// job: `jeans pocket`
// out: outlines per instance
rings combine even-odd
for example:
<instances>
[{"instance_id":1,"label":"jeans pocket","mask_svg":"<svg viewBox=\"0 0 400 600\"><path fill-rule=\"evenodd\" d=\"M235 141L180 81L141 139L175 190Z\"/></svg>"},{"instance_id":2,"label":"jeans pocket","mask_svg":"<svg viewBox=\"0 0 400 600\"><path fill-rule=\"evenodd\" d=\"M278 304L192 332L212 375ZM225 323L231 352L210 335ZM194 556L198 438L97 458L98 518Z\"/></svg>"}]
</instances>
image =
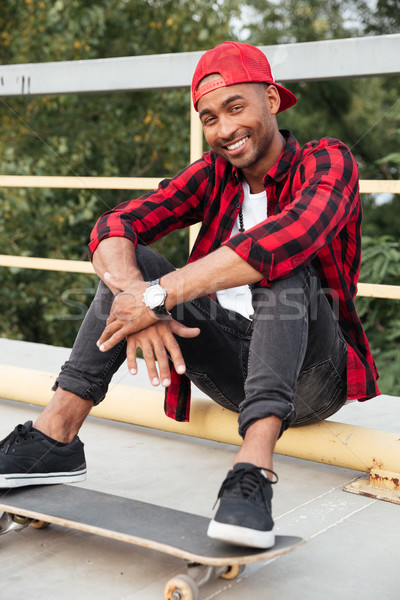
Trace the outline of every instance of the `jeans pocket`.
<instances>
[{"instance_id":1,"label":"jeans pocket","mask_svg":"<svg viewBox=\"0 0 400 600\"><path fill-rule=\"evenodd\" d=\"M309 424L321 421L338 411L344 404L346 400L346 383L338 373L331 359L331 357L308 369L300 374L297 384L295 399L295 403L297 415L294 426L298 425Z\"/></svg>"},{"instance_id":2,"label":"jeans pocket","mask_svg":"<svg viewBox=\"0 0 400 600\"><path fill-rule=\"evenodd\" d=\"M203 393L207 394L210 398L221 406L235 412L239 412L239 408L225 396L217 386L210 378L206 373L191 371L187 370L185 374Z\"/></svg>"}]
</instances>

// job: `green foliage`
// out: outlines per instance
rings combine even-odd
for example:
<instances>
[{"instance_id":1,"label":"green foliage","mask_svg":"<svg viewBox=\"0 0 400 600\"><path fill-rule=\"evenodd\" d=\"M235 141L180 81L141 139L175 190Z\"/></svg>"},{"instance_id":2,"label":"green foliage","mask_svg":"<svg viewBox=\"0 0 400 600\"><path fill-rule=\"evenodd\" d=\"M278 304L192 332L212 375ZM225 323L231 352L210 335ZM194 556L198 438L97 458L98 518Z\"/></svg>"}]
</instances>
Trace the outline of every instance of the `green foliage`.
<instances>
[{"instance_id":1,"label":"green foliage","mask_svg":"<svg viewBox=\"0 0 400 600\"><path fill-rule=\"evenodd\" d=\"M248 26L251 41L258 45L290 43L349 37L358 33L358 29L349 21L348 16L356 4L351 0L345 3L340 0L282 0L278 2L271 0L249 0L248 5L253 9L251 22Z\"/></svg>"},{"instance_id":2,"label":"green foliage","mask_svg":"<svg viewBox=\"0 0 400 600\"><path fill-rule=\"evenodd\" d=\"M67 95L0 99L0 122L2 134L0 140L0 174L91 176L169 176L181 170L189 161L189 124L190 96L188 90L174 90L166 92L118 93L87 95ZM211 6L200 0L3 0L0 6L0 60L2 64L101 58L199 50L230 38L230 20L237 12L237 3L230 0L217 1ZM140 192L125 192L82 190L43 190L2 188L0 192L0 253L55 258L86 259L89 234L97 218L108 209ZM87 276L1 268L0 275L2 294L0 336L68 346L73 343L83 311L72 303L89 304L95 279ZM159 241L157 246L176 266L181 266L187 253L187 232L178 232L166 240Z\"/></svg>"},{"instance_id":3,"label":"green foliage","mask_svg":"<svg viewBox=\"0 0 400 600\"><path fill-rule=\"evenodd\" d=\"M13 268L3 270L1 281L2 291L0 302L0 310L3 318L0 336L9 338L56 345L71 346L75 338L79 326L93 297L97 284L97 277L88 275L80 275L64 273L56 273Z\"/></svg>"},{"instance_id":4,"label":"green foliage","mask_svg":"<svg viewBox=\"0 0 400 600\"><path fill-rule=\"evenodd\" d=\"M386 393L399 394L400 384L399 356L400 332L400 301L396 300L356 297L356 307L368 337L374 357L381 375L380 386L382 392ZM400 285L400 243L390 236L383 236L376 238L365 236L363 240L363 257L360 275L360 281L368 283L381 283L395 285Z\"/></svg>"},{"instance_id":5,"label":"green foliage","mask_svg":"<svg viewBox=\"0 0 400 600\"><path fill-rule=\"evenodd\" d=\"M364 208L363 217L363 232L365 236L372 237L378 237L384 235L392 236L395 239L399 239L400 225L400 195L393 195L390 201L378 205L373 195L364 195L362 199Z\"/></svg>"},{"instance_id":6,"label":"green foliage","mask_svg":"<svg viewBox=\"0 0 400 600\"><path fill-rule=\"evenodd\" d=\"M362 21L364 28L366 34L383 35L399 33L400 27L400 5L399 0L377 0L375 8L371 13L368 3L366 6L362 0L357 3L359 16Z\"/></svg>"},{"instance_id":7,"label":"green foliage","mask_svg":"<svg viewBox=\"0 0 400 600\"><path fill-rule=\"evenodd\" d=\"M362 178L398 179L400 175L399 164L390 163L387 155L398 152L398 125L400 117L400 81L398 77L364 78L346 80L298 82L289 86L299 99L294 108L279 115L278 120L281 127L292 129L301 143L324 136L336 137L348 145L359 163ZM391 32L399 31L399 10L393 15L389 9L380 13L383 8L398 4L398 0L386 0L378 3L379 9L372 8L371 3L362 0L299 0L247 0L252 10L247 29L248 36L247 41L256 45L264 45L336 39L361 36L367 33L390 33L379 29L380 18L391 19ZM278 80L280 73L274 73Z\"/></svg>"}]
</instances>

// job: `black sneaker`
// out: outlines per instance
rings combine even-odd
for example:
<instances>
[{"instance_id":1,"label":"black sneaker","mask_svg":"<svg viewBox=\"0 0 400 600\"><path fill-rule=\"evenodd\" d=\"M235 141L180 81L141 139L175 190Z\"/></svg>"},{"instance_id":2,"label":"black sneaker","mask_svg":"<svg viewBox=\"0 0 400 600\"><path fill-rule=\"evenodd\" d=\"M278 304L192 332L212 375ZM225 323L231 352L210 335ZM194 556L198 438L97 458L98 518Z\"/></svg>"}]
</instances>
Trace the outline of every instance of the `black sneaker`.
<instances>
[{"instance_id":1,"label":"black sneaker","mask_svg":"<svg viewBox=\"0 0 400 600\"><path fill-rule=\"evenodd\" d=\"M83 444L77 436L69 443L62 443L54 440L32 427L32 421L28 421L23 425L18 425L10 435L0 442L0 488L12 488L30 485L41 484L69 483L84 480L86 476L86 467Z\"/></svg>"},{"instance_id":2,"label":"black sneaker","mask_svg":"<svg viewBox=\"0 0 400 600\"><path fill-rule=\"evenodd\" d=\"M272 471L265 469L274 475L276 481L272 481L265 476L262 469L249 463L238 463L229 472L220 489L218 496L220 504L214 519L210 522L207 534L212 538L236 545L258 548L270 548L275 544L274 524L271 514L272 484L278 481L277 475Z\"/></svg>"}]
</instances>

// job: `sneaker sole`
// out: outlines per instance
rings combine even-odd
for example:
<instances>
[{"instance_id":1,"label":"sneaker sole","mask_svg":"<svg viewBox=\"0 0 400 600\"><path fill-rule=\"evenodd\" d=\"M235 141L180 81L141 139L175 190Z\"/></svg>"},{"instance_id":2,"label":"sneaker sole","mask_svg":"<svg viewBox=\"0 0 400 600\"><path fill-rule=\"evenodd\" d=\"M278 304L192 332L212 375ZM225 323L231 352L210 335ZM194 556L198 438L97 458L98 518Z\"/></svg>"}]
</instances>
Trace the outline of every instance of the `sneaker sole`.
<instances>
[{"instance_id":1,"label":"sneaker sole","mask_svg":"<svg viewBox=\"0 0 400 600\"><path fill-rule=\"evenodd\" d=\"M85 469L80 471L63 473L40 473L34 474L30 473L26 474L9 474L0 476L0 488L14 488L33 485L44 485L48 484L71 483L85 480L87 471Z\"/></svg>"},{"instance_id":2,"label":"sneaker sole","mask_svg":"<svg viewBox=\"0 0 400 600\"><path fill-rule=\"evenodd\" d=\"M266 549L275 545L275 535L273 530L269 531L261 531L224 523L219 522L212 520L209 525L207 533L208 536L214 539L236 545L255 548Z\"/></svg>"}]
</instances>

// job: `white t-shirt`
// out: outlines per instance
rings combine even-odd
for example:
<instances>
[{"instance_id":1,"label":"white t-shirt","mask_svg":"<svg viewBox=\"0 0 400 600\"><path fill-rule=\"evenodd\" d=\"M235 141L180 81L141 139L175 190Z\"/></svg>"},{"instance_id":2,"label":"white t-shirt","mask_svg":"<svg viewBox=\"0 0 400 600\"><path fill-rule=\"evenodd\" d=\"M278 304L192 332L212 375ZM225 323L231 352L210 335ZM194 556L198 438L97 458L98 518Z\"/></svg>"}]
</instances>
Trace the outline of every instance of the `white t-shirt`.
<instances>
[{"instance_id":1,"label":"white t-shirt","mask_svg":"<svg viewBox=\"0 0 400 600\"><path fill-rule=\"evenodd\" d=\"M250 188L247 182L243 181L244 198L242 208L244 229L246 230L266 220L267 216L267 200L266 191L254 194L250 193ZM251 301L251 292L247 284L225 290L217 291L217 297L219 302L223 307L237 312L249 319L253 312ZM240 225L238 216L231 231L231 237L238 233Z\"/></svg>"}]
</instances>

